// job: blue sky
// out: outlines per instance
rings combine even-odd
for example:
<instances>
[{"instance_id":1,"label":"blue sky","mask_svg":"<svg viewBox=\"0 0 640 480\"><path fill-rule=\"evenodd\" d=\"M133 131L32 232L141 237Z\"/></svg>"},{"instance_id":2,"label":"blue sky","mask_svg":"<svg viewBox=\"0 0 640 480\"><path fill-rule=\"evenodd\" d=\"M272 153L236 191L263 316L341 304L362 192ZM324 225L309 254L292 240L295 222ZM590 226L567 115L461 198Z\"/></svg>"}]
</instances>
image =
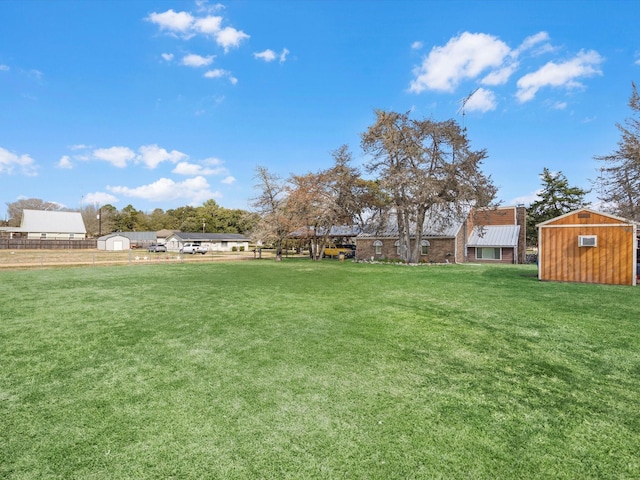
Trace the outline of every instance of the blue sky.
<instances>
[{"instance_id":1,"label":"blue sky","mask_svg":"<svg viewBox=\"0 0 640 480\"><path fill-rule=\"evenodd\" d=\"M181 0L111 1L65 0L1 0L0 13L0 214L8 202L34 197L76 209L83 205L111 203L120 209L130 204L139 210L169 209L214 198L223 208L249 208L254 192L254 168L262 164L281 176L319 171L332 165L331 152L346 143L358 165L367 162L360 149L360 135L374 120L374 109L409 111L417 118L456 119L466 127L473 147L489 152L483 170L494 178L500 200L507 205L534 200L543 167L563 172L571 184L589 189L599 167L592 157L613 152L620 135L615 125L631 115L627 105L633 80L640 84L640 2L633 0L605 1L555 1L243 0L219 3ZM463 113L460 101L471 93Z\"/></svg>"}]
</instances>

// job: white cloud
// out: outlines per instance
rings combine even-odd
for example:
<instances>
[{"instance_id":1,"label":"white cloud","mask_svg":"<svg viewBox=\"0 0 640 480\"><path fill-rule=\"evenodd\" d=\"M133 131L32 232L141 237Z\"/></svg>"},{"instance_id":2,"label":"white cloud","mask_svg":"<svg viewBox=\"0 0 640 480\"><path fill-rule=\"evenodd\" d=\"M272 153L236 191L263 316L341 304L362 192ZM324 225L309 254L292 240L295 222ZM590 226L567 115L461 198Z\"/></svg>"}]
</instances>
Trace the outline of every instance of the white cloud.
<instances>
[{"instance_id":1,"label":"white cloud","mask_svg":"<svg viewBox=\"0 0 640 480\"><path fill-rule=\"evenodd\" d=\"M127 147L116 146L108 148L97 149L92 152L92 157L86 160L94 159L106 161L119 168L125 168L128 164L132 162L145 165L148 169L155 169L160 163L165 162L176 163L188 159L188 155L182 152L176 150L168 151L155 144L140 146L137 154L131 149ZM79 156L74 156L74 159L85 159Z\"/></svg>"},{"instance_id":2,"label":"white cloud","mask_svg":"<svg viewBox=\"0 0 640 480\"><path fill-rule=\"evenodd\" d=\"M162 53L161 55L164 60L169 62L173 60L174 56L174 54L170 53Z\"/></svg>"},{"instance_id":3,"label":"white cloud","mask_svg":"<svg viewBox=\"0 0 640 480\"><path fill-rule=\"evenodd\" d=\"M196 67L200 67L210 65L213 61L215 57L213 55L204 57L196 54L189 54L184 56L182 60L182 64L186 66Z\"/></svg>"},{"instance_id":4,"label":"white cloud","mask_svg":"<svg viewBox=\"0 0 640 480\"><path fill-rule=\"evenodd\" d=\"M83 198L83 202L88 204L99 205L112 204L118 202L118 198L110 194L103 192L96 192L87 194Z\"/></svg>"},{"instance_id":5,"label":"white cloud","mask_svg":"<svg viewBox=\"0 0 640 480\"><path fill-rule=\"evenodd\" d=\"M165 12L161 13L152 12L147 18L147 20L159 26L160 30L165 30L173 33L177 32L178 33L187 34L191 28L195 18L189 12L176 12L171 9Z\"/></svg>"},{"instance_id":6,"label":"white cloud","mask_svg":"<svg viewBox=\"0 0 640 480\"><path fill-rule=\"evenodd\" d=\"M9 71L10 69L10 67L6 65L2 64L0 64L0 71Z\"/></svg>"},{"instance_id":7,"label":"white cloud","mask_svg":"<svg viewBox=\"0 0 640 480\"><path fill-rule=\"evenodd\" d=\"M463 32L460 36L452 38L446 45L433 47L428 56L424 58L422 64L413 71L415 78L410 84L410 92L419 93L427 89L443 91L453 91L462 80L476 77L487 69L500 67L510 51L509 47L503 42L497 38L488 34Z\"/></svg>"},{"instance_id":8,"label":"white cloud","mask_svg":"<svg viewBox=\"0 0 640 480\"><path fill-rule=\"evenodd\" d=\"M238 47L242 40L250 38L250 36L241 31L236 29L232 27L225 27L215 34L215 39L217 44L223 47L225 54L232 47Z\"/></svg>"},{"instance_id":9,"label":"white cloud","mask_svg":"<svg viewBox=\"0 0 640 480\"><path fill-rule=\"evenodd\" d=\"M268 63L278 59L280 63L284 63L287 57L290 52L287 48L283 48L283 50L279 54L274 51L270 49L267 49L261 52L257 52L253 53L254 58L262 60Z\"/></svg>"},{"instance_id":10,"label":"white cloud","mask_svg":"<svg viewBox=\"0 0 640 480\"><path fill-rule=\"evenodd\" d=\"M221 180L221 183L225 184L230 185L236 182L236 178L232 176L228 176Z\"/></svg>"},{"instance_id":11,"label":"white cloud","mask_svg":"<svg viewBox=\"0 0 640 480\"><path fill-rule=\"evenodd\" d=\"M578 88L584 86L576 79L603 74L599 67L604 59L596 52L592 50L586 52L581 50L575 58L562 63L549 62L535 72L526 75L520 78L517 83L518 90L516 94L518 100L522 103L532 100L540 89L548 86L553 87Z\"/></svg>"},{"instance_id":12,"label":"white cloud","mask_svg":"<svg viewBox=\"0 0 640 480\"><path fill-rule=\"evenodd\" d=\"M567 108L567 102L558 102L560 101L556 102L550 107L557 110L563 110Z\"/></svg>"},{"instance_id":13,"label":"white cloud","mask_svg":"<svg viewBox=\"0 0 640 480\"><path fill-rule=\"evenodd\" d=\"M467 101L464 107L467 112L475 111L484 112L495 110L497 104L495 94L493 91L482 88L478 88Z\"/></svg>"},{"instance_id":14,"label":"white cloud","mask_svg":"<svg viewBox=\"0 0 640 480\"><path fill-rule=\"evenodd\" d=\"M218 192L212 191L206 179L202 176L198 176L181 182L176 182L167 178L162 178L153 183L133 188L121 186L108 186L107 189L112 192L118 194L128 197L137 198L152 201L163 201L183 199L187 200L192 205L200 204L206 200L212 198L220 198L222 195Z\"/></svg>"},{"instance_id":15,"label":"white cloud","mask_svg":"<svg viewBox=\"0 0 640 480\"><path fill-rule=\"evenodd\" d=\"M227 77L232 84L237 84L238 80L232 76L231 72L223 69L216 69L205 72L204 77L207 78L220 78Z\"/></svg>"},{"instance_id":16,"label":"white cloud","mask_svg":"<svg viewBox=\"0 0 640 480\"><path fill-rule=\"evenodd\" d=\"M99 160L106 161L119 168L123 168L127 166L127 162L133 160L136 156L135 152L127 147L118 147L114 146L109 148L97 149L93 151L93 157Z\"/></svg>"},{"instance_id":17,"label":"white cloud","mask_svg":"<svg viewBox=\"0 0 640 480\"><path fill-rule=\"evenodd\" d=\"M539 195L543 191L540 189L528 194L522 196L516 197L507 202L508 205L516 205L523 204L527 206L536 201L539 200Z\"/></svg>"},{"instance_id":18,"label":"white cloud","mask_svg":"<svg viewBox=\"0 0 640 480\"><path fill-rule=\"evenodd\" d=\"M218 175L223 174L228 172L226 168L222 167L214 168L210 168L197 164L185 162L179 162L173 170L172 173L188 176L201 175Z\"/></svg>"},{"instance_id":19,"label":"white cloud","mask_svg":"<svg viewBox=\"0 0 640 480\"><path fill-rule=\"evenodd\" d=\"M520 46L515 49L512 53L512 56L516 57L523 53L523 52L531 49L535 46L543 42L548 42L549 36L547 32L542 31L536 34L532 35L528 37L522 42ZM547 46L542 49L542 51L548 51L549 47L547 43Z\"/></svg>"},{"instance_id":20,"label":"white cloud","mask_svg":"<svg viewBox=\"0 0 640 480\"><path fill-rule=\"evenodd\" d=\"M481 81L482 84L487 85L493 86L502 85L506 83L519 66L519 62L512 62L512 63L491 72L484 77Z\"/></svg>"},{"instance_id":21,"label":"white cloud","mask_svg":"<svg viewBox=\"0 0 640 480\"><path fill-rule=\"evenodd\" d=\"M423 48L423 42L421 41L414 41L411 45L411 49L415 50L419 50Z\"/></svg>"},{"instance_id":22,"label":"white cloud","mask_svg":"<svg viewBox=\"0 0 640 480\"><path fill-rule=\"evenodd\" d=\"M195 30L206 35L214 35L221 30L222 17L218 16L209 16L200 18L195 21L193 27Z\"/></svg>"},{"instance_id":23,"label":"white cloud","mask_svg":"<svg viewBox=\"0 0 640 480\"><path fill-rule=\"evenodd\" d=\"M70 157L66 155L65 155L61 157L59 161L56 165L58 168L67 169L72 169L73 167Z\"/></svg>"},{"instance_id":24,"label":"white cloud","mask_svg":"<svg viewBox=\"0 0 640 480\"><path fill-rule=\"evenodd\" d=\"M0 147L0 174L13 174L15 169L18 169L20 173L29 176L36 176L37 174L35 163L33 159L28 154L18 155Z\"/></svg>"},{"instance_id":25,"label":"white cloud","mask_svg":"<svg viewBox=\"0 0 640 480\"><path fill-rule=\"evenodd\" d=\"M76 144L75 145L71 145L70 144L69 149L76 151L74 150L85 150L91 147L88 146L83 144Z\"/></svg>"},{"instance_id":26,"label":"white cloud","mask_svg":"<svg viewBox=\"0 0 640 480\"><path fill-rule=\"evenodd\" d=\"M187 154L174 150L170 152L154 144L155 145L148 145L140 147L139 150L140 155L137 157L137 161L145 164L148 168L153 169L157 167L161 162L168 161L172 163L176 163L184 159L189 158Z\"/></svg>"},{"instance_id":27,"label":"white cloud","mask_svg":"<svg viewBox=\"0 0 640 480\"><path fill-rule=\"evenodd\" d=\"M186 162L179 162L171 173L190 176L201 175L223 175L229 173L227 168L223 166L223 161L213 156L202 161L201 164L197 164Z\"/></svg>"},{"instance_id":28,"label":"white cloud","mask_svg":"<svg viewBox=\"0 0 640 480\"><path fill-rule=\"evenodd\" d=\"M263 60L266 62L270 62L276 59L276 54L273 50L269 49L267 49L262 52L258 52L253 54L254 58Z\"/></svg>"}]
</instances>

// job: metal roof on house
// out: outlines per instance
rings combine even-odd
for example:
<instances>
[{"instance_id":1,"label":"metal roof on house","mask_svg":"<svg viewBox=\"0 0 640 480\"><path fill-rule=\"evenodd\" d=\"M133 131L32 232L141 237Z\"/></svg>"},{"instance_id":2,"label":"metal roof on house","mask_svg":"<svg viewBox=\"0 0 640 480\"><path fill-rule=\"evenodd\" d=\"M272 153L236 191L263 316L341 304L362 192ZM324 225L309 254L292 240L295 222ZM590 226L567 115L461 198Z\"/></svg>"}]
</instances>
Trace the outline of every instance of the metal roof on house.
<instances>
[{"instance_id":1,"label":"metal roof on house","mask_svg":"<svg viewBox=\"0 0 640 480\"><path fill-rule=\"evenodd\" d=\"M426 212L422 235L424 237L449 238L455 238L459 233L465 221L469 214L469 207L460 207L453 204L442 204L440 205L435 205ZM386 219L386 226L382 230L375 225L368 226L357 238L399 238L396 213L391 212ZM415 222L410 227L410 235L415 238Z\"/></svg>"},{"instance_id":2,"label":"metal roof on house","mask_svg":"<svg viewBox=\"0 0 640 480\"><path fill-rule=\"evenodd\" d=\"M35 233L77 233L86 234L86 229L80 212L69 212L38 210L32 210L24 209L20 230L24 232Z\"/></svg>"},{"instance_id":3,"label":"metal roof on house","mask_svg":"<svg viewBox=\"0 0 640 480\"><path fill-rule=\"evenodd\" d=\"M209 233L187 232L178 232L169 236L167 240L174 237L181 241L238 241L243 242L251 240L242 234L226 233Z\"/></svg>"},{"instance_id":4,"label":"metal roof on house","mask_svg":"<svg viewBox=\"0 0 640 480\"><path fill-rule=\"evenodd\" d=\"M427 217L423 229L422 237L430 237L453 238L457 235L464 222L452 219L440 219L432 221ZM384 230L380 231L373 229L360 233L356 238L387 238L385 237L396 238L399 236L397 224L395 221L388 225ZM412 232L413 237L416 232Z\"/></svg>"},{"instance_id":5,"label":"metal roof on house","mask_svg":"<svg viewBox=\"0 0 640 480\"><path fill-rule=\"evenodd\" d=\"M360 231L360 227L353 225L340 225L331 227L327 236L332 237L352 237L357 236ZM298 229L288 235L292 237L308 237L313 235L314 231L316 231L315 227L310 226L310 227ZM326 232L326 228L317 228L317 236L324 236Z\"/></svg>"},{"instance_id":6,"label":"metal roof on house","mask_svg":"<svg viewBox=\"0 0 640 480\"><path fill-rule=\"evenodd\" d=\"M516 225L510 225L506 226L492 226L474 227L469 239L467 245L471 247L516 247L518 244L518 239L520 230L520 226Z\"/></svg>"}]
</instances>

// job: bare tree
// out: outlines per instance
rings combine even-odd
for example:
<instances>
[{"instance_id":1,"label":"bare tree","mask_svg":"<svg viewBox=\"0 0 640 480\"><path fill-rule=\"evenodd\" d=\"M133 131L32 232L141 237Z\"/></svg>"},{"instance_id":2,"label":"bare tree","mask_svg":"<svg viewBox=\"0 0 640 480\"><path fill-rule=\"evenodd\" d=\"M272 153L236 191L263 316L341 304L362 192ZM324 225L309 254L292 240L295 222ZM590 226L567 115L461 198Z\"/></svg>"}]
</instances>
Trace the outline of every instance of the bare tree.
<instances>
[{"instance_id":1,"label":"bare tree","mask_svg":"<svg viewBox=\"0 0 640 480\"><path fill-rule=\"evenodd\" d=\"M292 230L292 213L288 206L287 186L286 182L263 166L258 166L254 177L258 182L255 186L259 193L252 201L252 205L260 217L253 234L257 239L264 241L271 241L275 244L276 252L276 261L281 261L283 242Z\"/></svg>"},{"instance_id":2,"label":"bare tree","mask_svg":"<svg viewBox=\"0 0 640 480\"><path fill-rule=\"evenodd\" d=\"M297 227L296 231L299 237L305 237L309 243L312 259L319 260L323 257L324 248L335 233L337 227L353 228L363 224L376 206L379 190L374 182L363 180L360 176L360 171L351 165L352 156L345 144L332 152L334 164L331 168L315 173L290 177L291 188L289 194L289 205L296 213Z\"/></svg>"},{"instance_id":3,"label":"bare tree","mask_svg":"<svg viewBox=\"0 0 640 480\"><path fill-rule=\"evenodd\" d=\"M615 124L621 134L617 150L608 155L593 157L602 162L599 178L595 181L599 191L599 199L605 203L607 209L620 216L636 221L640 221L640 98L635 83L632 83L632 92L629 102L629 106L632 111L632 116L626 119L624 124Z\"/></svg>"},{"instance_id":4,"label":"bare tree","mask_svg":"<svg viewBox=\"0 0 640 480\"><path fill-rule=\"evenodd\" d=\"M38 210L61 211L67 210L63 205L53 202L49 202L36 198L30 198L28 199L21 199L14 202L6 202L9 219L8 220L8 225L16 227L20 225L22 220L22 214L23 210Z\"/></svg>"},{"instance_id":5,"label":"bare tree","mask_svg":"<svg viewBox=\"0 0 640 480\"><path fill-rule=\"evenodd\" d=\"M295 213L296 231L299 237L306 238L310 245L312 259L317 260L322 259L324 247L328 242L333 227L340 222L342 212L337 203L337 197L331 187L331 172L327 170L316 174L311 173L304 175L292 175L291 180L291 186L288 197L289 207Z\"/></svg>"},{"instance_id":6,"label":"bare tree","mask_svg":"<svg viewBox=\"0 0 640 480\"><path fill-rule=\"evenodd\" d=\"M369 172L378 174L382 190L389 196L389 212L395 216L399 237L401 256L408 264L419 260L422 237L426 221L442 224L464 217L472 206L486 206L493 200L496 190L490 178L481 172L480 167L487 155L485 150L473 151L464 132L454 120L439 122L429 120L412 120L407 113L403 114L378 110L376 114L376 121L362 136L362 149L373 158L367 165Z\"/></svg>"}]
</instances>

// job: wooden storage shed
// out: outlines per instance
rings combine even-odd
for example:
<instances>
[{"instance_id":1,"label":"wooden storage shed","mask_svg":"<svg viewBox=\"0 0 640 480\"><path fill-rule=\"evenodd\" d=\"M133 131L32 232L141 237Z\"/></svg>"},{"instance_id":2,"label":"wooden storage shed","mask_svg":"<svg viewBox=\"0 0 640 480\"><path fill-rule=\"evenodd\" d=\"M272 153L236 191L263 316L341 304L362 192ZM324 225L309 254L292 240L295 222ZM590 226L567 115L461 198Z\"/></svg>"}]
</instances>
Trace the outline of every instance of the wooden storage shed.
<instances>
[{"instance_id":1,"label":"wooden storage shed","mask_svg":"<svg viewBox=\"0 0 640 480\"><path fill-rule=\"evenodd\" d=\"M587 209L580 209L536 225L538 229L538 278L542 280L622 285L636 285L636 271L638 258L637 247L637 225L633 222L611 215Z\"/></svg>"}]
</instances>

